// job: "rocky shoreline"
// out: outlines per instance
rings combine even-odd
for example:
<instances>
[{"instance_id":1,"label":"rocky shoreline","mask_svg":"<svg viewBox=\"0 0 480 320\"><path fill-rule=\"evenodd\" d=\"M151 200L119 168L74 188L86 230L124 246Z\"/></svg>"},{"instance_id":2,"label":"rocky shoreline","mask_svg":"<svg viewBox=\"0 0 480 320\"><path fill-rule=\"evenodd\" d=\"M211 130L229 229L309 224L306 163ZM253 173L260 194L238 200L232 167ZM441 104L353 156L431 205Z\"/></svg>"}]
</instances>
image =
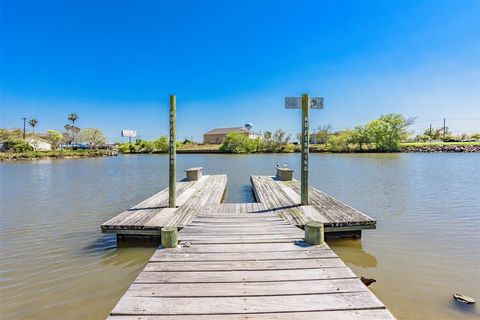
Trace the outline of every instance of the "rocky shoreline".
<instances>
[{"instance_id":1,"label":"rocky shoreline","mask_svg":"<svg viewBox=\"0 0 480 320\"><path fill-rule=\"evenodd\" d=\"M457 152L459 153L464 152L469 153L476 152L480 152L480 145L425 145L417 146L411 145L413 146L403 146L400 148L400 152L405 153L421 152L426 153L437 152L441 153L444 152Z\"/></svg>"}]
</instances>

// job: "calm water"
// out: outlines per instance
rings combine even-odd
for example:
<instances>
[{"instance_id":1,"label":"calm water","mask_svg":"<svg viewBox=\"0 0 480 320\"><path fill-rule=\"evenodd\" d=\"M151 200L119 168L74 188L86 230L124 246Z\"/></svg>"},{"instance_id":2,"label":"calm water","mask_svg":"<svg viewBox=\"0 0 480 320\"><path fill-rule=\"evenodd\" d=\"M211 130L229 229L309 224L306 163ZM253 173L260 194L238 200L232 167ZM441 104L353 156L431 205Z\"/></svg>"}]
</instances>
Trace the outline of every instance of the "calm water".
<instances>
[{"instance_id":1,"label":"calm water","mask_svg":"<svg viewBox=\"0 0 480 320\"><path fill-rule=\"evenodd\" d=\"M0 262L0 319L104 319L143 267L154 248L117 248L115 237L101 234L98 225L165 187L168 177L166 156L154 155L134 155L95 159L39 161L0 164L1 191ZM311 184L377 219L379 229L365 232L361 240L345 240L329 242L332 247L357 274L375 278L378 282L370 287L399 319L477 319L480 315L479 308L454 303L451 294L458 291L480 300L480 154L369 154L365 155L311 155ZM273 175L276 161L298 168L299 155L178 155L179 179L187 167L201 165L207 174L228 173L227 202L254 201L248 177L252 174Z\"/></svg>"}]
</instances>

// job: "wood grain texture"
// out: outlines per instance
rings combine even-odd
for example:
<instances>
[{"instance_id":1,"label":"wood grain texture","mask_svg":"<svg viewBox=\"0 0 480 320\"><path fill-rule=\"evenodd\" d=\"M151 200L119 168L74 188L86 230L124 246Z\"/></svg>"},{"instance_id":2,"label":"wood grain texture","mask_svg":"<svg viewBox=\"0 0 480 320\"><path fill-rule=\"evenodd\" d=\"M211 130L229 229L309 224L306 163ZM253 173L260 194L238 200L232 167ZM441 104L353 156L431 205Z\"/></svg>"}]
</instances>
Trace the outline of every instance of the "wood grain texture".
<instances>
[{"instance_id":1,"label":"wood grain texture","mask_svg":"<svg viewBox=\"0 0 480 320\"><path fill-rule=\"evenodd\" d=\"M268 176L251 176L251 183L257 200L278 216L292 224L300 226L304 226L306 222L311 220L320 222L324 224L326 232L339 231L352 231L366 229L374 229L376 225L376 221L372 218L332 197L312 187L308 188L309 200L309 206L299 206L301 189L300 182L295 180L289 181L280 181Z\"/></svg>"},{"instance_id":2,"label":"wood grain texture","mask_svg":"<svg viewBox=\"0 0 480 320\"><path fill-rule=\"evenodd\" d=\"M270 312L283 313L304 311L351 310L377 309L384 308L383 304L369 291L359 292L331 294L286 295L243 297L201 297L189 298L166 297L162 298L148 297L140 297L124 296L113 310L111 315L122 314L149 315L182 315L215 314L229 313L233 314L250 313L261 313Z\"/></svg>"},{"instance_id":3,"label":"wood grain texture","mask_svg":"<svg viewBox=\"0 0 480 320\"><path fill-rule=\"evenodd\" d=\"M313 318L318 319L349 319L353 320L378 319L395 319L379 300L336 255L325 243L317 246L307 244L303 239L303 231L293 225L284 223L272 211L255 213L256 208L247 204L232 204L227 206L206 205L210 212L196 214L190 223L179 232L180 244L177 248L159 249L154 253L149 262L110 314L111 320L154 319L297 319Z\"/></svg>"},{"instance_id":4,"label":"wood grain texture","mask_svg":"<svg viewBox=\"0 0 480 320\"><path fill-rule=\"evenodd\" d=\"M169 203L169 192L167 188L111 219L101 225L102 232L109 233L114 233L121 230L123 235L125 230L132 231L127 234L135 234L134 230L138 230L138 234L146 234L142 231L159 231L162 227L167 226L182 227L199 213L201 207L211 204L220 204L223 195L225 190L227 179L225 175L204 175L197 181L181 181L176 183L176 200L177 208L168 208Z\"/></svg>"},{"instance_id":5,"label":"wood grain texture","mask_svg":"<svg viewBox=\"0 0 480 320\"><path fill-rule=\"evenodd\" d=\"M195 315L193 319L191 315L175 315L171 316L165 315L160 316L156 315L139 315L131 316L127 315L117 316L110 316L107 320L185 320L189 319L202 320L250 320L254 319L261 320L303 320L307 319L326 320L393 320L395 319L388 310L382 309L371 309L369 310L337 310L331 311L309 312L272 313L254 313L234 314L219 314Z\"/></svg>"}]
</instances>

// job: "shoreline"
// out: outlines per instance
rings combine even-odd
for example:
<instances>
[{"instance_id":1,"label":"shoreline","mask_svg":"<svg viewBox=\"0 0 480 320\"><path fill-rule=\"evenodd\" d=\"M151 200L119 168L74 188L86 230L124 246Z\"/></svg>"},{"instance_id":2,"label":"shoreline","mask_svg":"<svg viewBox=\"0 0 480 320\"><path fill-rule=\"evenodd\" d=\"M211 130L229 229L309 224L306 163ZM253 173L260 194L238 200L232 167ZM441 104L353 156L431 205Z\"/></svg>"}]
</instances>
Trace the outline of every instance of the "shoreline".
<instances>
[{"instance_id":1,"label":"shoreline","mask_svg":"<svg viewBox=\"0 0 480 320\"><path fill-rule=\"evenodd\" d=\"M399 151L391 152L386 152L372 149L368 150L330 151L323 148L318 148L318 146L314 146L310 148L310 153L352 154L353 153L476 153L480 152L480 143L468 144L454 144L406 144L401 146ZM12 153L4 152L0 153L0 162L31 161L35 160L56 159L73 159L117 156L119 153L111 150L66 150L62 151L38 151L22 153ZM224 152L217 149L201 149L192 149L177 150L177 154L233 154L235 153ZM152 152L148 153L142 152L134 152L132 153L120 153L124 155L137 154L168 154L164 152ZM256 152L248 154L274 154L269 152ZM295 149L292 153L299 153L301 150ZM282 153L289 153L287 152L279 152Z\"/></svg>"},{"instance_id":2,"label":"shoreline","mask_svg":"<svg viewBox=\"0 0 480 320\"><path fill-rule=\"evenodd\" d=\"M30 152L20 153L0 152L0 162L32 161L37 160L45 160L52 159L50 160L63 159L70 159L93 158L115 156L119 155L117 151L109 150L100 150L73 150L51 151L34 151Z\"/></svg>"}]
</instances>

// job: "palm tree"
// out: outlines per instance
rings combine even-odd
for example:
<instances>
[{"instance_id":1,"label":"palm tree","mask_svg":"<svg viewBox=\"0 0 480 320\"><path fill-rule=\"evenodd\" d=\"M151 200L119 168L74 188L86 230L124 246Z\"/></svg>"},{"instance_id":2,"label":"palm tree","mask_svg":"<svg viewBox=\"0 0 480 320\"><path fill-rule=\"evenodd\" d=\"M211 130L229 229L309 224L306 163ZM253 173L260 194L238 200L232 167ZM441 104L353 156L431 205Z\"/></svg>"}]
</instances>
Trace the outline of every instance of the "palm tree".
<instances>
[{"instance_id":1,"label":"palm tree","mask_svg":"<svg viewBox=\"0 0 480 320\"><path fill-rule=\"evenodd\" d=\"M72 122L72 125L74 125L75 121L77 121L79 117L78 116L76 113L72 113L70 114L69 114L67 118Z\"/></svg>"},{"instance_id":2,"label":"palm tree","mask_svg":"<svg viewBox=\"0 0 480 320\"><path fill-rule=\"evenodd\" d=\"M38 123L38 120L34 118L33 118L29 120L29 124L32 128L34 134L34 132L35 128Z\"/></svg>"}]
</instances>

